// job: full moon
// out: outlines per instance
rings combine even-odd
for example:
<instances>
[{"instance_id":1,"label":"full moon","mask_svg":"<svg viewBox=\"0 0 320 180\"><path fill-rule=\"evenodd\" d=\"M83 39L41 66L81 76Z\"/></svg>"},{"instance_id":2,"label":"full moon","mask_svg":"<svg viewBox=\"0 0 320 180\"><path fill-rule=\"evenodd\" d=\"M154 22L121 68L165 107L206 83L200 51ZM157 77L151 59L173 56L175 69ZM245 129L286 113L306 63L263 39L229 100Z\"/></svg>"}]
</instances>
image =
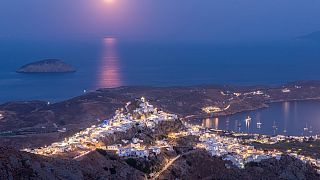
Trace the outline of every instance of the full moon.
<instances>
[{"instance_id":1,"label":"full moon","mask_svg":"<svg viewBox=\"0 0 320 180\"><path fill-rule=\"evenodd\" d=\"M114 3L115 0L103 0L107 3L110 4Z\"/></svg>"}]
</instances>

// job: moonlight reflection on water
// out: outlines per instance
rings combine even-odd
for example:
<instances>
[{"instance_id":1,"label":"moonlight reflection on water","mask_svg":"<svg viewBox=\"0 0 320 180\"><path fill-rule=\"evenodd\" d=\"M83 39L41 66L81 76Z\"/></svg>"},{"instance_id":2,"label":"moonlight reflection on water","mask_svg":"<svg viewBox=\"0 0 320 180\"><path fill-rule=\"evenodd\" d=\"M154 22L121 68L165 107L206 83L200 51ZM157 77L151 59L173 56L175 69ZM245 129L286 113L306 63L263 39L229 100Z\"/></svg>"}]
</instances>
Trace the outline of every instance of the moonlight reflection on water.
<instances>
[{"instance_id":1,"label":"moonlight reflection on water","mask_svg":"<svg viewBox=\"0 0 320 180\"><path fill-rule=\"evenodd\" d=\"M117 39L113 38L105 38L103 41L104 45L104 49L98 76L98 81L97 88L111 88L118 87L123 85L122 77L121 76L121 72L120 59L117 52L117 46L116 48L117 43Z\"/></svg>"}]
</instances>

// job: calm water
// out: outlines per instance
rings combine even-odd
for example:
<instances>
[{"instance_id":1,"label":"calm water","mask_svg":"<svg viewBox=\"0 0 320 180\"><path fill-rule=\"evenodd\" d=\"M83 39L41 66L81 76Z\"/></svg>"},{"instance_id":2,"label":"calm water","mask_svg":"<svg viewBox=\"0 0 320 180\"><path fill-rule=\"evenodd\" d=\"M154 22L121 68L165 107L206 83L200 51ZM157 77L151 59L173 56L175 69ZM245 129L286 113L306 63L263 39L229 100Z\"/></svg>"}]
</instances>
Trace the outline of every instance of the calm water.
<instances>
[{"instance_id":1,"label":"calm water","mask_svg":"<svg viewBox=\"0 0 320 180\"><path fill-rule=\"evenodd\" d=\"M242 85L265 84L276 84L298 80L320 80L320 44L316 43L296 41L259 44L226 45L208 44L142 43L129 43L113 38L105 38L101 40L45 43L33 42L0 42L0 103L13 100L30 100L35 99L53 101L57 101L80 95L86 90L93 90L104 87L115 87L127 85L149 85L158 86L181 85L212 84L235 84ZM259 132L267 134L279 133L284 134L319 133L320 125L320 102L308 102L273 104L270 108L254 112L241 114L226 118L204 120L203 124L211 127L249 132ZM23 64L46 58L58 58L76 66L78 72L70 74L18 74L14 71ZM246 124L244 119L249 115L253 119ZM261 122L261 129L257 128L257 121ZM305 126L309 129L304 131Z\"/></svg>"},{"instance_id":2,"label":"calm water","mask_svg":"<svg viewBox=\"0 0 320 180\"><path fill-rule=\"evenodd\" d=\"M320 134L320 101L302 101L300 102L292 102L274 103L268 108L250 112L242 113L226 117L216 118L211 118L205 119L201 121L195 121L192 123L200 124L206 127L210 128L226 130L230 130L240 132L255 133L259 133L273 135L277 134L290 135L313 135ZM249 116L252 120L246 120Z\"/></svg>"},{"instance_id":3,"label":"calm water","mask_svg":"<svg viewBox=\"0 0 320 180\"><path fill-rule=\"evenodd\" d=\"M126 85L154 85L158 86L179 85L210 84L276 84L284 82L299 80L320 79L320 74L318 70L320 66L320 45L315 43L294 41L283 43L231 45L198 44L130 43L112 38L106 38L101 40L70 42L40 43L36 42L0 42L0 102L12 100L26 100L37 99L55 101L61 100L82 94L84 90L93 90L103 87L114 87ZM45 58L59 58L77 67L78 72L71 74L18 74L14 72L20 65Z\"/></svg>"}]
</instances>

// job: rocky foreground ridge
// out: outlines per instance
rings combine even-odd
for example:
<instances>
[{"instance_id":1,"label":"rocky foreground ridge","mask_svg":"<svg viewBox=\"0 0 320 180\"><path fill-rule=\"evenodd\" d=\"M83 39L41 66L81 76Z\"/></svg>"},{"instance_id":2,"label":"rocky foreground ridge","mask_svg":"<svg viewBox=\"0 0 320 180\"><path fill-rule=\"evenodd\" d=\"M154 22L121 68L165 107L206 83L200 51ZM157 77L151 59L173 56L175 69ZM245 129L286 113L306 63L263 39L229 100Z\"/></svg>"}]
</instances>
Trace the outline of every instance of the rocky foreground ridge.
<instances>
[{"instance_id":1,"label":"rocky foreground ridge","mask_svg":"<svg viewBox=\"0 0 320 180\"><path fill-rule=\"evenodd\" d=\"M38 179L45 180L66 179L71 180L94 179L144 179L144 174L141 172L131 167L117 157L110 155L103 155L97 151L94 151L88 154L82 161L78 161L67 159L51 158L18 151L8 148L1 147L0 150L0 179L6 179L10 180L17 179Z\"/></svg>"},{"instance_id":2,"label":"rocky foreground ridge","mask_svg":"<svg viewBox=\"0 0 320 180\"><path fill-rule=\"evenodd\" d=\"M58 73L75 72L76 70L74 67L66 63L61 60L57 59L45 59L47 60L43 60L27 64L19 68L16 72L21 73Z\"/></svg>"},{"instance_id":3,"label":"rocky foreground ridge","mask_svg":"<svg viewBox=\"0 0 320 180\"><path fill-rule=\"evenodd\" d=\"M92 152L87 155L80 161L68 159L51 158L32 154L24 152L19 152L13 149L5 148L0 148L0 179L44 179L48 180L61 179L75 180L90 179L131 179L133 180L146 179L147 175L141 170L144 162L138 162L133 164L107 152L102 150L97 150ZM158 179L228 179L232 180L241 179L247 180L256 179L294 179L303 180L307 179L314 180L320 179L319 175L315 171L311 166L291 157L287 156L282 157L279 161L274 159L265 160L259 163L248 164L245 169L240 169L233 167L226 167L225 162L219 158L213 157L206 152L201 150L197 150L189 154L184 155L167 169Z\"/></svg>"},{"instance_id":4,"label":"rocky foreground ridge","mask_svg":"<svg viewBox=\"0 0 320 180\"><path fill-rule=\"evenodd\" d=\"M198 150L184 156L178 160L169 168L161 175L160 179L228 179L293 179L300 179L298 180L306 179L315 180L320 178L319 176L311 166L289 156L282 156L279 161L275 159L270 159L264 160L259 163L251 163L247 164L245 169L241 169L232 167L226 167L225 162L219 158L210 156L206 151Z\"/></svg>"}]
</instances>

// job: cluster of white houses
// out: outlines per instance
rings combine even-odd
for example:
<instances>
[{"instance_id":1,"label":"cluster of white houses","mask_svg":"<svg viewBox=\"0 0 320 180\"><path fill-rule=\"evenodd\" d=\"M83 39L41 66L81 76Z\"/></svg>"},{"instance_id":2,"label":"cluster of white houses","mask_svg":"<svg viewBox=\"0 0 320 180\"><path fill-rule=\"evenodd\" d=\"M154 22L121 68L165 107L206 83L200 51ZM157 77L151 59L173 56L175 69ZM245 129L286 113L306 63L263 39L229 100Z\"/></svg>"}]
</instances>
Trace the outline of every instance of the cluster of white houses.
<instances>
[{"instance_id":1,"label":"cluster of white houses","mask_svg":"<svg viewBox=\"0 0 320 180\"><path fill-rule=\"evenodd\" d=\"M103 121L103 123L99 125L94 125L68 138L63 141L54 143L49 146L39 148L35 149L25 149L23 150L37 154L48 155L48 156L63 153L73 152L77 156L88 152L93 150L97 148L107 148L105 144L101 143L101 139L116 132L125 132L137 125L143 127L153 129L159 122L164 121L173 121L177 119L176 115L166 113L158 110L151 105L142 97L141 102L138 108L134 110L134 113L140 115L135 117L129 113L124 113L121 111L117 110L115 115L112 119ZM141 157L148 156L150 150L157 153L159 152L159 149L155 147L148 148L141 146L139 142L134 142L129 145L125 147L115 146L109 146L109 150L110 149L117 147L117 153L121 156L135 155Z\"/></svg>"},{"instance_id":2,"label":"cluster of white houses","mask_svg":"<svg viewBox=\"0 0 320 180\"><path fill-rule=\"evenodd\" d=\"M236 138L220 136L216 134L209 133L201 134L199 138L200 142L197 147L206 149L212 156L217 156L221 157L225 160L229 160L235 165L240 168L244 168L245 163L253 162L259 162L264 159L275 157L275 158L280 159L282 153L277 151L264 151L255 149L253 146L244 145L240 143L239 139Z\"/></svg>"},{"instance_id":3,"label":"cluster of white houses","mask_svg":"<svg viewBox=\"0 0 320 180\"><path fill-rule=\"evenodd\" d=\"M264 159L273 158L280 159L283 153L279 151L275 150L271 151L254 149L254 146L244 145L241 141L246 143L251 142L258 142L264 144L274 144L280 142L286 141L288 142L293 141L297 141L302 142L306 140L306 137L300 136L285 136L281 135L275 136L270 136L255 134L248 134L236 133L232 135L239 136L253 136L253 138L245 139L230 137L220 136L216 134L208 133L201 134L199 139L201 143L198 144L198 147L204 148L214 156L222 156L224 160L228 160L232 161L234 165L238 166L239 168L243 168L246 163L253 162L259 162ZM293 150L288 149L285 153L298 159L305 163L309 163L313 165L317 168L318 173L320 173L320 159L317 159L302 155L297 152ZM319 141L320 137L316 136L308 137Z\"/></svg>"},{"instance_id":4,"label":"cluster of white houses","mask_svg":"<svg viewBox=\"0 0 320 180\"><path fill-rule=\"evenodd\" d=\"M254 133L253 138L246 139L245 141L246 143L257 142L263 144L275 144L281 142L295 142L293 141L300 142L308 141L311 139L315 141L319 141L320 140L320 136L317 135L313 136L306 137L302 136L285 136L283 135L271 136L255 134ZM317 167L319 174L320 172L320 159L317 159L310 157L302 155L296 150L289 149L285 152L289 155L301 160L302 161L306 163L308 163L307 162ZM246 134L244 134L238 133L238 135L242 136Z\"/></svg>"},{"instance_id":5,"label":"cluster of white houses","mask_svg":"<svg viewBox=\"0 0 320 180\"><path fill-rule=\"evenodd\" d=\"M232 93L228 91L226 93L221 91L221 94L224 95L228 95L232 94L237 97L244 96L248 96L253 95L253 96L257 95L267 97L265 98L270 98L270 95L269 95L264 92L260 90L255 90L257 91L247 92L242 93L240 92L236 92ZM303 86L299 86L295 85L294 88L292 86L291 88L287 87L283 87L281 90L282 93L289 93L293 90L291 89L301 89L302 87Z\"/></svg>"},{"instance_id":6,"label":"cluster of white houses","mask_svg":"<svg viewBox=\"0 0 320 180\"><path fill-rule=\"evenodd\" d=\"M132 127L137 125L146 128L154 129L157 124L162 121L173 121L179 118L175 115L159 111L151 105L142 97L138 108L134 110L135 116L129 113L123 113L123 111L117 111L114 117L109 120L105 120L102 124L88 128L68 138L61 142L54 143L49 146L35 149L24 149L25 151L48 156L63 153L73 152L75 157L82 155L98 148L113 151L118 155L122 157L148 157L151 153L156 154L160 154L162 149L172 150L172 146L165 140L156 141L154 146L144 144L143 140L135 138L128 140L123 139L121 144L114 144L108 145L101 143L102 139L116 132L126 132ZM239 168L244 168L245 164L251 162L258 162L262 160L274 157L277 159L281 158L282 152L274 150L272 151L260 150L241 142L256 142L272 144L282 141L287 141L292 140L299 141L303 141L304 137L289 136L289 137L279 135L272 137L256 134L251 134L252 137L243 140L241 136L249 136L249 134L233 133L233 137L223 136L215 132L210 131L198 125L192 125L188 123L184 123L186 130L181 132L171 133L167 137L174 138L191 135L199 137L199 142L195 148L200 148L205 149L213 156L218 156L230 161ZM287 153L307 163L311 163L320 169L320 160L310 158L291 151ZM316 135L313 139L319 139ZM209 110L215 110L213 108Z\"/></svg>"},{"instance_id":7,"label":"cluster of white houses","mask_svg":"<svg viewBox=\"0 0 320 180\"><path fill-rule=\"evenodd\" d=\"M128 144L129 143L125 141L124 140L122 144L118 144L110 145L105 147L105 150L114 151L118 156L123 157L142 157L146 158L147 157L152 153L156 155L160 154L161 153L161 149L164 148L168 150L172 150L172 146L171 146L164 140L156 141L156 145L153 146L143 145L143 140L137 139L138 138L133 138L131 142Z\"/></svg>"},{"instance_id":8,"label":"cluster of white houses","mask_svg":"<svg viewBox=\"0 0 320 180\"><path fill-rule=\"evenodd\" d=\"M225 92L223 92L221 91L220 93L225 96L228 95L232 95L236 97L245 96L254 96L258 95L259 96L270 97L269 95L264 92L260 90L256 90L258 91L245 92L241 93L243 92L233 92L233 93L229 91Z\"/></svg>"},{"instance_id":9,"label":"cluster of white houses","mask_svg":"<svg viewBox=\"0 0 320 180\"><path fill-rule=\"evenodd\" d=\"M187 126L187 131L184 131L176 133L172 133L169 137L176 138L184 136L191 135L198 136L200 141L195 148L199 148L207 150L212 156L222 157L223 160L228 160L232 162L236 166L240 168L244 168L245 164L251 162L259 162L264 159L275 158L279 160L283 154L283 152L275 150L261 150L257 149L253 146L245 145L249 142L258 142L268 144L274 144L278 142L285 141L298 141L303 142L307 138L302 136L284 136L280 135L276 136L270 136L255 134L233 133L233 137L218 135L218 133L210 131L198 125L193 125L185 123L186 128ZM305 163L309 163L317 167L319 174L320 172L320 159L316 159L298 154L299 153L289 150L285 153L287 154L301 160ZM319 140L319 136L312 136L312 139ZM247 138L243 139L242 137L248 137L252 135L252 138Z\"/></svg>"},{"instance_id":10,"label":"cluster of white houses","mask_svg":"<svg viewBox=\"0 0 320 180\"><path fill-rule=\"evenodd\" d=\"M187 132L182 132L176 133L171 137L176 137L188 135L193 135L199 137L199 143L194 147L207 150L212 156L216 156L221 157L225 160L229 160L236 166L240 168L244 168L245 164L251 162L258 162L262 160L274 157L278 159L281 157L282 153L278 151L264 151L255 149L253 146L243 145L245 144L240 143L241 139L232 137L221 136L214 132L205 129L198 125L193 125L186 123L184 124L187 128Z\"/></svg>"},{"instance_id":11,"label":"cluster of white houses","mask_svg":"<svg viewBox=\"0 0 320 180\"><path fill-rule=\"evenodd\" d=\"M229 109L231 105L229 105L223 108L221 108L217 106L207 106L202 108L202 112L203 110L204 112L209 114L210 113L215 113L225 111Z\"/></svg>"},{"instance_id":12,"label":"cluster of white houses","mask_svg":"<svg viewBox=\"0 0 320 180\"><path fill-rule=\"evenodd\" d=\"M245 140L245 141L249 143L252 142L257 142L263 144L275 144L281 142L290 142L294 141L301 142L308 141L311 139L315 141L318 140L320 140L320 136L317 135L313 136L290 136L280 135L272 136L257 134L238 133L233 133L233 136L240 136L238 137L245 136L252 136L252 138L249 138Z\"/></svg>"},{"instance_id":13,"label":"cluster of white houses","mask_svg":"<svg viewBox=\"0 0 320 180\"><path fill-rule=\"evenodd\" d=\"M4 117L4 116L2 112L0 110L0 120L5 118Z\"/></svg>"}]
</instances>

